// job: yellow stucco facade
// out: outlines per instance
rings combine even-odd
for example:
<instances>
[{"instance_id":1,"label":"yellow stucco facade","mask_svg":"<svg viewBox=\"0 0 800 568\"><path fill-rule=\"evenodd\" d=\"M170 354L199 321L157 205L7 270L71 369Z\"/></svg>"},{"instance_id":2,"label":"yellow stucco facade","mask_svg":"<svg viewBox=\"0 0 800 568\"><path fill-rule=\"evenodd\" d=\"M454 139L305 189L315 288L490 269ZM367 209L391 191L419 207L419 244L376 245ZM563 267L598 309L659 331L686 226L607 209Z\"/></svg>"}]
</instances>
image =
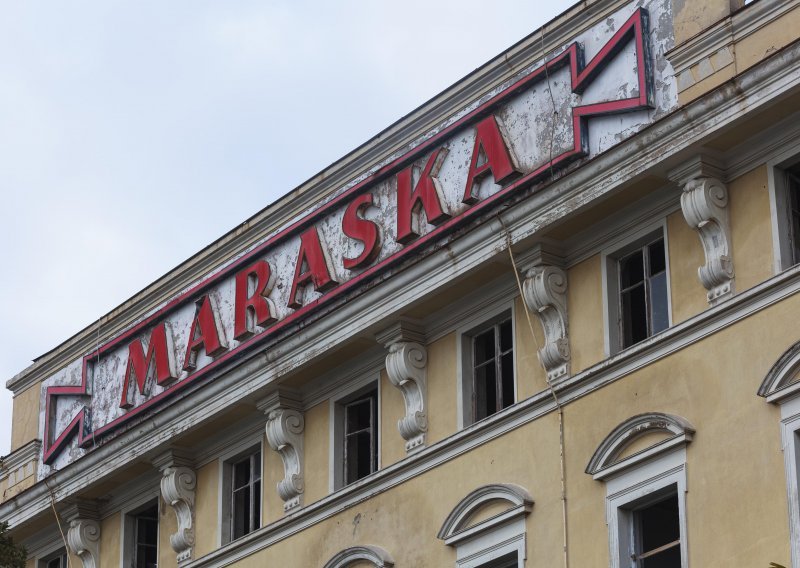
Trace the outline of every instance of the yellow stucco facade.
<instances>
[{"instance_id":1,"label":"yellow stucco facade","mask_svg":"<svg viewBox=\"0 0 800 568\"><path fill-rule=\"evenodd\" d=\"M792 173L800 158L800 135L794 126L800 89L799 9L768 0L752 2L670 0L657 26L669 25L665 48L653 52L655 66L674 66L674 104L661 116L594 155L588 152L562 173L529 186L530 192L502 210L455 225L448 237L336 305L259 350L244 351L204 383L92 445L47 439L49 389L55 383L45 372L15 379L12 452L0 466L0 520L11 520L11 536L29 549L27 568L42 568L61 551L69 551L71 568L132 566L142 537L136 524L146 506L157 505L157 567L187 568L284 566L297 568L563 566L587 568L641 566L644 526L636 520L658 500L676 499L674 525L675 567L800 566L798 466L789 459L800 436L797 384L800 272L792 255L800 213L792 213ZM586 18L582 34L619 9L626 19L639 7L618 0L583 2L547 26L551 34ZM642 312L633 307L626 261L641 254ZM396 284L397 290L360 310L360 300ZM285 346L299 351L282 359L269 350ZM40 363L48 374L60 367L55 359ZM196 420L185 417L200 407L208 411ZM57 512L68 540L52 520Z\"/></svg>"}]
</instances>

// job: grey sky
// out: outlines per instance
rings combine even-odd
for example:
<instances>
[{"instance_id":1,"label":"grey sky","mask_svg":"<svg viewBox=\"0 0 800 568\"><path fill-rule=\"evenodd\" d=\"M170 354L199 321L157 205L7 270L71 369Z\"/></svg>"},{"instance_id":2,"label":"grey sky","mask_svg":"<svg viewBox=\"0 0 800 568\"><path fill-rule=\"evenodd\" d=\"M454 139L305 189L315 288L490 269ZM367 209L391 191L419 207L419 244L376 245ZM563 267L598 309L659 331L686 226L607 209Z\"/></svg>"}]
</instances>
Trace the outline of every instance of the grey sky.
<instances>
[{"instance_id":1,"label":"grey sky","mask_svg":"<svg viewBox=\"0 0 800 568\"><path fill-rule=\"evenodd\" d=\"M0 36L0 233L4 252L0 296L0 379L6 380L216 238L570 6L572 1L475 0L380 2L366 0L333 2L231 0L224 2L193 0L122 2L117 0L61 2L3 2ZM10 451L11 395L4 388L0 394L0 456Z\"/></svg>"}]
</instances>

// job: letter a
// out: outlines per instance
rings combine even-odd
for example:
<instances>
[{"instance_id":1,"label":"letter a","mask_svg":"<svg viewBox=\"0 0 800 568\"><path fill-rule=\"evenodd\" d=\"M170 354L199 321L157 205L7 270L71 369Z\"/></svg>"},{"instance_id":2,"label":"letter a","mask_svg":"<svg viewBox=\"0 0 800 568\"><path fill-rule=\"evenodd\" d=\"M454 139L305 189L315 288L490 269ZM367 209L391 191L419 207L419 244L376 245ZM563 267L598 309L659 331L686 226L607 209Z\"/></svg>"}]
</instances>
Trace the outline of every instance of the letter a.
<instances>
[{"instance_id":1,"label":"letter a","mask_svg":"<svg viewBox=\"0 0 800 568\"><path fill-rule=\"evenodd\" d=\"M521 172L520 171L513 156L510 152L500 131L494 115L490 115L476 125L476 135L464 195L462 202L466 204L474 204L478 198L474 193L476 184L491 173L494 179L494 183L499 185Z\"/></svg>"}]
</instances>

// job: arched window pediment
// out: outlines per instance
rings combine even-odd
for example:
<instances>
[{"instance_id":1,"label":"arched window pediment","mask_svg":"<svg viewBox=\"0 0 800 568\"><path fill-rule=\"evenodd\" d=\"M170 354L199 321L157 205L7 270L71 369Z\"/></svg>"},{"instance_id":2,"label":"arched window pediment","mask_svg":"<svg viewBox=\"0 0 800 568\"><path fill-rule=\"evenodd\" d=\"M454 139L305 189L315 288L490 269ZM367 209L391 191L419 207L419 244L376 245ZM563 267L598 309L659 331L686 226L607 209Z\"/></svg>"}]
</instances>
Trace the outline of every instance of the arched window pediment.
<instances>
[{"instance_id":1,"label":"arched window pediment","mask_svg":"<svg viewBox=\"0 0 800 568\"><path fill-rule=\"evenodd\" d=\"M779 403L800 392L800 381L796 381L800 368L800 342L797 342L788 349L775 363L767 374L758 391L758 395L766 398L768 402Z\"/></svg>"},{"instance_id":2,"label":"arched window pediment","mask_svg":"<svg viewBox=\"0 0 800 568\"><path fill-rule=\"evenodd\" d=\"M323 568L346 568L357 562L365 561L370 562L377 568L390 568L394 567L394 562L390 555L381 547L369 546L358 546L345 549L336 554L325 564Z\"/></svg>"},{"instance_id":3,"label":"arched window pediment","mask_svg":"<svg viewBox=\"0 0 800 568\"><path fill-rule=\"evenodd\" d=\"M513 484L492 484L477 488L460 501L447 517L438 533L437 537L449 545L489 529L510 518L526 515L531 511L534 502L529 492L520 486ZM474 525L469 524L477 512L487 504L496 502L506 502L508 507L504 512Z\"/></svg>"},{"instance_id":4,"label":"arched window pediment","mask_svg":"<svg viewBox=\"0 0 800 568\"><path fill-rule=\"evenodd\" d=\"M692 440L695 430L688 421L681 417L669 414L652 412L633 416L616 427L603 441L598 447L586 468L586 473L592 475L594 479L599 480L605 479L611 475L648 459L655 455L663 453L679 445L684 445ZM648 434L660 432L665 433L667 437L651 446L623 459L619 459L624 451L636 440Z\"/></svg>"}]
</instances>

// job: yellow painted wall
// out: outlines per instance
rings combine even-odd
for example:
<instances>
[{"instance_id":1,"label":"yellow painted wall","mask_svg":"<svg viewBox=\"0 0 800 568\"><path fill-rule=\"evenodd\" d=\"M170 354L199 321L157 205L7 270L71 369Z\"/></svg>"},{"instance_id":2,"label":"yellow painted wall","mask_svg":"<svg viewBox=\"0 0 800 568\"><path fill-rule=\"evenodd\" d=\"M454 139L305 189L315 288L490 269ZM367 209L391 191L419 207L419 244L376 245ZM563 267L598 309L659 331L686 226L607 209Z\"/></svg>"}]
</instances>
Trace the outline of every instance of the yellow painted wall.
<instances>
[{"instance_id":1,"label":"yellow painted wall","mask_svg":"<svg viewBox=\"0 0 800 568\"><path fill-rule=\"evenodd\" d=\"M13 414L12 427L11 450L14 451L29 442L39 437L38 432L38 425L40 397L40 385L37 383L15 396L13 400Z\"/></svg>"},{"instance_id":2,"label":"yellow painted wall","mask_svg":"<svg viewBox=\"0 0 800 568\"><path fill-rule=\"evenodd\" d=\"M796 40L798 36L797 31L800 27L800 9L796 8L782 16L779 20L771 23L736 43L737 72L741 72L754 65Z\"/></svg>"},{"instance_id":3,"label":"yellow painted wall","mask_svg":"<svg viewBox=\"0 0 800 568\"><path fill-rule=\"evenodd\" d=\"M199 557L216 549L219 536L218 508L219 502L219 461L216 460L197 469L196 504L196 556Z\"/></svg>"},{"instance_id":4,"label":"yellow painted wall","mask_svg":"<svg viewBox=\"0 0 800 568\"><path fill-rule=\"evenodd\" d=\"M730 182L728 186L731 230L732 234L732 250L734 262L736 292L740 293L756 285L773 275L773 267L772 234L767 170L767 166L763 165Z\"/></svg>"},{"instance_id":5,"label":"yellow painted wall","mask_svg":"<svg viewBox=\"0 0 800 568\"><path fill-rule=\"evenodd\" d=\"M100 567L111 567L119 565L121 556L121 513L115 513L101 521ZM83 564L74 564L76 568Z\"/></svg>"},{"instance_id":6,"label":"yellow painted wall","mask_svg":"<svg viewBox=\"0 0 800 568\"><path fill-rule=\"evenodd\" d=\"M380 372L380 404L381 408L380 417L380 467L384 468L405 458L405 440L401 437L396 423L405 415L405 407L401 391L392 385L385 370ZM429 352L429 365L432 359Z\"/></svg>"},{"instance_id":7,"label":"yellow painted wall","mask_svg":"<svg viewBox=\"0 0 800 568\"><path fill-rule=\"evenodd\" d=\"M536 314L530 313L530 326L526 312L524 301L519 295L514 301L515 317L515 354L516 364L515 375L517 387L517 401L523 400L547 388L546 375L538 359L537 346L544 346L544 338L541 323ZM536 335L532 336L531 327Z\"/></svg>"},{"instance_id":8,"label":"yellow painted wall","mask_svg":"<svg viewBox=\"0 0 800 568\"><path fill-rule=\"evenodd\" d=\"M277 492L277 484L284 478L284 471L283 462L278 452L272 450L265 439L264 448L263 463L262 500L262 518L265 525L280 519L283 515L283 502ZM308 433L305 434L307 439Z\"/></svg>"},{"instance_id":9,"label":"yellow painted wall","mask_svg":"<svg viewBox=\"0 0 800 568\"><path fill-rule=\"evenodd\" d=\"M170 543L170 536L177 532L177 518L172 508L165 503L163 499L159 499L159 521L158 568L177 568L177 556Z\"/></svg>"},{"instance_id":10,"label":"yellow painted wall","mask_svg":"<svg viewBox=\"0 0 800 568\"><path fill-rule=\"evenodd\" d=\"M604 331L601 262L599 253L568 269L568 283L567 298L571 356L571 371L573 375L597 363L605 358L604 347Z\"/></svg>"},{"instance_id":11,"label":"yellow painted wall","mask_svg":"<svg viewBox=\"0 0 800 568\"><path fill-rule=\"evenodd\" d=\"M305 490L304 499L305 503L313 503L329 494L329 402L325 401L305 411L305 435L304 439L305 457ZM265 491L275 493L275 488L265 485Z\"/></svg>"},{"instance_id":12,"label":"yellow painted wall","mask_svg":"<svg viewBox=\"0 0 800 568\"><path fill-rule=\"evenodd\" d=\"M680 323L701 312L708 309L707 292L700 281L697 269L705 264L705 258L701 242L698 235L688 224L683 216L682 212L678 211L669 215L667 219L667 239L669 252L670 288L671 298L672 320L673 325Z\"/></svg>"},{"instance_id":13,"label":"yellow painted wall","mask_svg":"<svg viewBox=\"0 0 800 568\"><path fill-rule=\"evenodd\" d=\"M458 389L457 384L458 363L457 358L457 333L452 333L428 345L428 400L429 408L437 410L429 413L429 422L426 440L428 445L435 443L451 435L458 429L457 418L456 398ZM384 436L396 436L402 440L395 424L394 431L385 431ZM384 462L384 466L389 464Z\"/></svg>"},{"instance_id":14,"label":"yellow painted wall","mask_svg":"<svg viewBox=\"0 0 800 568\"><path fill-rule=\"evenodd\" d=\"M694 0L672 0L673 21L675 37L675 44L679 45L688 39L696 35L713 24L729 15L731 8L731 0L705 0L701 2Z\"/></svg>"}]
</instances>

